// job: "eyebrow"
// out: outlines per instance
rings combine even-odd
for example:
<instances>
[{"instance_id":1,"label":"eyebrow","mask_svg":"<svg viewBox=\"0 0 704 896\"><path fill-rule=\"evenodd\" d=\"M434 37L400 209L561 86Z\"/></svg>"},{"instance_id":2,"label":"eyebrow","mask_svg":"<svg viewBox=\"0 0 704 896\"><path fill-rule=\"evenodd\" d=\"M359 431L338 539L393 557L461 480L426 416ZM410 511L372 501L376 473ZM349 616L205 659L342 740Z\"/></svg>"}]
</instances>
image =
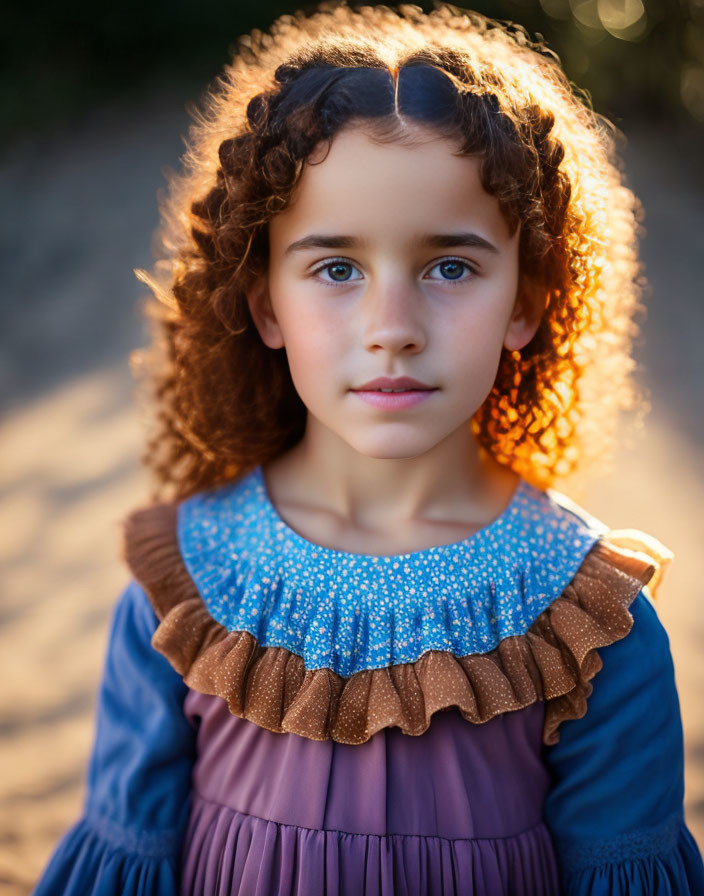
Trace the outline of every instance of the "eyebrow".
<instances>
[{"instance_id":1,"label":"eyebrow","mask_svg":"<svg viewBox=\"0 0 704 896\"><path fill-rule=\"evenodd\" d=\"M418 242L418 246L434 248L451 248L459 246L486 250L498 254L499 250L490 242L476 233L470 232L460 232L447 234L424 234ZM290 244L285 251L285 255L312 248L341 249L356 249L365 245L355 237L343 235L311 234Z\"/></svg>"}]
</instances>

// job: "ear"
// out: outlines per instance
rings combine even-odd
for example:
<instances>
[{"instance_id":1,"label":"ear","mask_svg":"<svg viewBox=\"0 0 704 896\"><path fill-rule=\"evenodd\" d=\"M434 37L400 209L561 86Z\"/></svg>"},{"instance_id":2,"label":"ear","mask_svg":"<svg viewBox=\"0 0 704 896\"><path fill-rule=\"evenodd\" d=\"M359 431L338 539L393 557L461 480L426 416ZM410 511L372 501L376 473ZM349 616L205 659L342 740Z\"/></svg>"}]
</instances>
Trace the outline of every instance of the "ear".
<instances>
[{"instance_id":1,"label":"ear","mask_svg":"<svg viewBox=\"0 0 704 896\"><path fill-rule=\"evenodd\" d=\"M539 288L536 282L524 277L519 287L511 318L506 329L503 346L510 351L520 350L531 340L537 331L548 301L548 297L545 290Z\"/></svg>"},{"instance_id":2,"label":"ear","mask_svg":"<svg viewBox=\"0 0 704 896\"><path fill-rule=\"evenodd\" d=\"M284 346L284 340L274 312L269 293L267 276L260 276L251 283L245 290L248 305L252 319L262 340L267 347L277 349Z\"/></svg>"}]
</instances>

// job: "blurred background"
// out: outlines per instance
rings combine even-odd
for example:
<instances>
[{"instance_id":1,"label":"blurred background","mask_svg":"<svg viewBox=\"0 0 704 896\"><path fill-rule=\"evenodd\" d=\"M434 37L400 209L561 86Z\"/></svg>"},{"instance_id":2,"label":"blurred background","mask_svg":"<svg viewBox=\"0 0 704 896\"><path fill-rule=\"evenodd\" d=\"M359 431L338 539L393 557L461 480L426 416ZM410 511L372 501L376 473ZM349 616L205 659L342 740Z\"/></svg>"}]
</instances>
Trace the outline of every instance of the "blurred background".
<instances>
[{"instance_id":1,"label":"blurred background","mask_svg":"<svg viewBox=\"0 0 704 896\"><path fill-rule=\"evenodd\" d=\"M139 311L144 292L131 270L152 265L151 238L158 221L157 197L168 169L178 166L189 121L187 110L230 57L236 37L299 7L260 0L122 3L18 4L3 13L0 177L2 278L0 319L0 670L7 687L0 695L0 892L15 896L29 892L59 838L80 813L85 767L93 736L93 711L111 607L128 578L118 556L120 519L147 498L149 483L138 462L143 433L127 356L147 339ZM519 22L558 53L571 80L588 89L595 109L610 118L627 137L624 153L626 180L645 208L641 248L648 282L637 352L640 382L650 391L651 413L599 478L564 491L613 528L643 528L676 553L658 596L658 612L669 633L681 701L686 753L686 818L701 848L704 843L704 587L698 563L704 553L703 403L704 249L704 0L486 0L470 7L494 18Z\"/></svg>"}]
</instances>

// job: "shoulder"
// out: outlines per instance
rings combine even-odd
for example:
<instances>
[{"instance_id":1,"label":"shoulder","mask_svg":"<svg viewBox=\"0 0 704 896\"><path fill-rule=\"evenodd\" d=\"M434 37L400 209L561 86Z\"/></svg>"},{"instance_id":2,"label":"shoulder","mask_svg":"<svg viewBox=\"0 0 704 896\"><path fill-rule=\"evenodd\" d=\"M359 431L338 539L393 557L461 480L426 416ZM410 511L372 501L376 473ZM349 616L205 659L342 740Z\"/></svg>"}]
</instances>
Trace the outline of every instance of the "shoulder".
<instances>
[{"instance_id":1,"label":"shoulder","mask_svg":"<svg viewBox=\"0 0 704 896\"><path fill-rule=\"evenodd\" d=\"M633 619L633 626L629 635L624 641L620 649L624 654L627 650L634 654L640 651L646 652L654 657L669 653L670 647L669 637L665 627L659 617L655 602L644 587L638 594L629 609Z\"/></svg>"},{"instance_id":2,"label":"shoulder","mask_svg":"<svg viewBox=\"0 0 704 896\"><path fill-rule=\"evenodd\" d=\"M663 575L673 558L673 552L653 535L637 528L628 528L614 529L598 518L585 508L565 494L554 488L547 488L540 493L551 508L553 513L562 519L572 519L574 525L584 527L598 537L594 544L600 544L622 555L646 562L652 569L648 576L649 580L645 586L645 593L650 599L654 597Z\"/></svg>"},{"instance_id":3,"label":"shoulder","mask_svg":"<svg viewBox=\"0 0 704 896\"><path fill-rule=\"evenodd\" d=\"M658 616L653 599L673 553L652 535L636 529L612 529L565 495L551 488L541 493L557 520L571 519L596 537L586 553L580 550L576 571L557 598L540 615L528 633L531 643L539 637L541 651L557 645L560 656L555 658L559 673L546 689L544 744L554 747L568 728L573 732L598 721L599 705L626 700L625 689L647 684L655 688L672 678L672 664L667 633ZM562 522L559 529L571 539L572 528L563 529ZM577 721L587 715L590 721L578 726ZM542 562L552 562L546 555Z\"/></svg>"},{"instance_id":4,"label":"shoulder","mask_svg":"<svg viewBox=\"0 0 704 896\"><path fill-rule=\"evenodd\" d=\"M173 677L171 668L162 655L155 649L154 642L160 623L150 596L136 579L131 579L122 591L113 605L109 627L106 660L107 671L113 670L114 676L121 679L130 674L140 677L148 674L155 684L157 679L171 682Z\"/></svg>"},{"instance_id":5,"label":"shoulder","mask_svg":"<svg viewBox=\"0 0 704 896\"><path fill-rule=\"evenodd\" d=\"M233 545L246 546L246 541L256 541L257 520L261 517L261 499L256 470L215 488L203 490L180 500L156 503L133 510L123 521L122 555L135 580L145 591L160 621L179 598L192 590L191 575L196 568L200 571L231 566Z\"/></svg>"},{"instance_id":6,"label":"shoulder","mask_svg":"<svg viewBox=\"0 0 704 896\"><path fill-rule=\"evenodd\" d=\"M631 702L635 699L641 701L648 695L648 699L663 700L675 690L675 674L669 636L665 627L658 615L655 604L646 589L642 589L628 609L633 620L631 629L627 636L600 650L602 666L593 683L592 709L603 705Z\"/></svg>"},{"instance_id":7,"label":"shoulder","mask_svg":"<svg viewBox=\"0 0 704 896\"><path fill-rule=\"evenodd\" d=\"M197 664L209 667L207 647L220 642L228 634L211 614L203 599L209 592L224 593L239 580L241 572L238 555L247 556L242 549L245 530L254 543L258 497L255 476L251 473L216 488L201 491L180 500L155 503L134 510L123 519L122 556L133 578L116 611L121 618L137 612L149 651L160 654L159 661L168 663L184 682L201 684L208 675L192 668ZM210 685L204 685L206 693L211 693Z\"/></svg>"},{"instance_id":8,"label":"shoulder","mask_svg":"<svg viewBox=\"0 0 704 896\"><path fill-rule=\"evenodd\" d=\"M564 642L580 660L575 685L561 697L547 701L544 743L550 747L553 756L570 756L576 751L581 755L588 747L593 755L623 751L636 733L652 729L655 737L666 732L668 738L681 738L677 689L668 633L659 617L653 601L644 585L623 606L618 616L610 615L606 623L589 632L589 625L584 626L581 633L566 635Z\"/></svg>"},{"instance_id":9,"label":"shoulder","mask_svg":"<svg viewBox=\"0 0 704 896\"><path fill-rule=\"evenodd\" d=\"M158 620L148 596L137 580L133 578L127 583L113 604L110 616L108 651L125 650L136 652L149 648L154 633L158 625Z\"/></svg>"},{"instance_id":10,"label":"shoulder","mask_svg":"<svg viewBox=\"0 0 704 896\"><path fill-rule=\"evenodd\" d=\"M153 608L145 591L136 579L130 579L119 595L113 606L112 613L113 622L122 621L131 625L135 632L150 639L158 624L158 620L154 612Z\"/></svg>"}]
</instances>

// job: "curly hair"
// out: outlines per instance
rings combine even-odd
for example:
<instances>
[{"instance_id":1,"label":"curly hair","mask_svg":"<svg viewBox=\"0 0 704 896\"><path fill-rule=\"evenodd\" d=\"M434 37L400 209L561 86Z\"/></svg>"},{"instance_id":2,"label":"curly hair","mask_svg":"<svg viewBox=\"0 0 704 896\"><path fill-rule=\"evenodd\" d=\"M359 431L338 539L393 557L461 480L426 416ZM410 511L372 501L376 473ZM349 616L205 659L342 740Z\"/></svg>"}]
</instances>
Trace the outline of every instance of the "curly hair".
<instances>
[{"instance_id":1,"label":"curly hair","mask_svg":"<svg viewBox=\"0 0 704 896\"><path fill-rule=\"evenodd\" d=\"M307 410L294 388L284 350L265 347L254 325L246 300L246 287L268 267L268 221L289 204L309 155L349 123L367 120L393 140L399 115L461 141L462 152L479 157L482 187L495 198L513 234L519 224L519 288L536 288L545 308L537 334L519 351L502 350L495 384L470 423L477 442L499 461L541 488L609 455L622 410L641 410L643 397L633 380L632 349L642 281L637 249L641 203L623 183L617 147L624 135L591 108L589 96L568 80L556 55L518 26L440 2L427 14L414 5L352 7L342 0L278 18L268 33L255 30L239 39L236 56L206 93L202 109L195 108L181 173L172 173L161 204L160 255L152 272L134 271L154 294L146 309L154 324L151 349L134 355L156 413L143 459L155 475L159 492L182 497L220 484L292 447L303 435Z\"/></svg>"}]
</instances>

